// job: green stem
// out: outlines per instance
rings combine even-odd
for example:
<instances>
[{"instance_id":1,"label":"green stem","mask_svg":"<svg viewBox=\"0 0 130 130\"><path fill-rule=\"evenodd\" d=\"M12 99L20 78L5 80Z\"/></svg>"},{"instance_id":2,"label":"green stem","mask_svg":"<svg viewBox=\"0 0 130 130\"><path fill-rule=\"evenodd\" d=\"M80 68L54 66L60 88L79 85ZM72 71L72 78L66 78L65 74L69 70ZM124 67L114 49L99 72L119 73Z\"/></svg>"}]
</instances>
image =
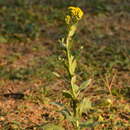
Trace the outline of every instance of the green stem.
<instances>
[{"instance_id":1,"label":"green stem","mask_svg":"<svg viewBox=\"0 0 130 130\"><path fill-rule=\"evenodd\" d=\"M67 48L67 56L68 66L68 70L70 78L71 80L72 76L71 73L69 67L70 69L70 61L69 63L70 59L70 51L68 47Z\"/></svg>"},{"instance_id":2,"label":"green stem","mask_svg":"<svg viewBox=\"0 0 130 130\"><path fill-rule=\"evenodd\" d=\"M71 44L70 46L71 42L71 37L68 35L67 34L66 41L66 53L68 65L67 67L69 75L70 80L70 82L73 76L70 71L70 65L71 67L70 60L71 54L70 56L71 52ZM78 118L77 111L76 112L77 106L77 101L78 101L76 97L75 96L72 100L72 106L74 114L75 119L76 118ZM80 130L79 124L79 120L77 119L76 126L75 126L77 130ZM71 91L74 96L74 91L72 85L71 87ZM69 35L69 32L68 33Z\"/></svg>"}]
</instances>

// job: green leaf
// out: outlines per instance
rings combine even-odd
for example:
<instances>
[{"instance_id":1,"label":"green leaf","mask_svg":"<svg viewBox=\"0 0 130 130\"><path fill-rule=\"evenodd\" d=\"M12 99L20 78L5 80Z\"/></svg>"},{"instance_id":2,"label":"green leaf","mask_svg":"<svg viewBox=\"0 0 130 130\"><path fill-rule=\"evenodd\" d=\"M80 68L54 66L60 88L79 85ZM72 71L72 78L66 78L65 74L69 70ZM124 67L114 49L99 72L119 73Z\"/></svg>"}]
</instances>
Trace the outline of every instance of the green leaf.
<instances>
[{"instance_id":1,"label":"green leaf","mask_svg":"<svg viewBox=\"0 0 130 130\"><path fill-rule=\"evenodd\" d=\"M44 130L66 130L64 128L58 125L52 124L47 124L42 127L43 129Z\"/></svg>"},{"instance_id":2,"label":"green leaf","mask_svg":"<svg viewBox=\"0 0 130 130\"><path fill-rule=\"evenodd\" d=\"M69 70L71 74L71 75L75 75L74 74L77 64L76 60L73 58L75 57L70 54L69 55Z\"/></svg>"},{"instance_id":3,"label":"green leaf","mask_svg":"<svg viewBox=\"0 0 130 130\"><path fill-rule=\"evenodd\" d=\"M74 59L74 55L73 57L70 53L69 55L69 62L71 65Z\"/></svg>"},{"instance_id":4,"label":"green leaf","mask_svg":"<svg viewBox=\"0 0 130 130\"><path fill-rule=\"evenodd\" d=\"M57 41L60 43L61 49L66 50L65 38L62 38Z\"/></svg>"},{"instance_id":5,"label":"green leaf","mask_svg":"<svg viewBox=\"0 0 130 130\"><path fill-rule=\"evenodd\" d=\"M74 26L73 24L70 28L69 32L68 37L72 37L74 35L77 28L76 23Z\"/></svg>"},{"instance_id":6,"label":"green leaf","mask_svg":"<svg viewBox=\"0 0 130 130\"><path fill-rule=\"evenodd\" d=\"M71 79L71 85L73 86L75 84L76 80L76 76L73 76Z\"/></svg>"},{"instance_id":7,"label":"green leaf","mask_svg":"<svg viewBox=\"0 0 130 130\"><path fill-rule=\"evenodd\" d=\"M92 79L90 79L88 80L83 82L80 86L79 91L82 91L91 83Z\"/></svg>"},{"instance_id":8,"label":"green leaf","mask_svg":"<svg viewBox=\"0 0 130 130\"><path fill-rule=\"evenodd\" d=\"M53 102L50 104L60 107L64 107L64 104L62 104L58 102Z\"/></svg>"},{"instance_id":9,"label":"green leaf","mask_svg":"<svg viewBox=\"0 0 130 130\"><path fill-rule=\"evenodd\" d=\"M78 87L75 83L72 87L75 97L77 97L79 93L79 85Z\"/></svg>"},{"instance_id":10,"label":"green leaf","mask_svg":"<svg viewBox=\"0 0 130 130\"><path fill-rule=\"evenodd\" d=\"M59 78L60 77L62 77L56 72L52 72L55 76Z\"/></svg>"},{"instance_id":11,"label":"green leaf","mask_svg":"<svg viewBox=\"0 0 130 130\"><path fill-rule=\"evenodd\" d=\"M73 73L74 73L77 66L77 63L75 59L74 59L71 65L71 69Z\"/></svg>"},{"instance_id":12,"label":"green leaf","mask_svg":"<svg viewBox=\"0 0 130 130\"><path fill-rule=\"evenodd\" d=\"M73 76L71 79L71 85L73 92L74 96L77 97L79 93L79 86L75 84L76 80L76 76Z\"/></svg>"},{"instance_id":13,"label":"green leaf","mask_svg":"<svg viewBox=\"0 0 130 130\"><path fill-rule=\"evenodd\" d=\"M76 121L75 120L73 116L72 113L71 113L66 109L62 110L60 112L64 117L66 119L69 121L74 122L72 121Z\"/></svg>"},{"instance_id":14,"label":"green leaf","mask_svg":"<svg viewBox=\"0 0 130 130\"><path fill-rule=\"evenodd\" d=\"M93 128L100 122L96 122L92 120L88 120L87 122L80 123L80 127L83 128Z\"/></svg>"},{"instance_id":15,"label":"green leaf","mask_svg":"<svg viewBox=\"0 0 130 130\"><path fill-rule=\"evenodd\" d=\"M80 117L84 111L85 112L90 109L92 108L91 102L88 98L84 98L81 102L81 103L78 104L77 111L79 115Z\"/></svg>"},{"instance_id":16,"label":"green leaf","mask_svg":"<svg viewBox=\"0 0 130 130\"><path fill-rule=\"evenodd\" d=\"M63 91L63 96L67 97L65 98L69 98L73 99L73 95L68 91L63 90L65 91Z\"/></svg>"}]
</instances>

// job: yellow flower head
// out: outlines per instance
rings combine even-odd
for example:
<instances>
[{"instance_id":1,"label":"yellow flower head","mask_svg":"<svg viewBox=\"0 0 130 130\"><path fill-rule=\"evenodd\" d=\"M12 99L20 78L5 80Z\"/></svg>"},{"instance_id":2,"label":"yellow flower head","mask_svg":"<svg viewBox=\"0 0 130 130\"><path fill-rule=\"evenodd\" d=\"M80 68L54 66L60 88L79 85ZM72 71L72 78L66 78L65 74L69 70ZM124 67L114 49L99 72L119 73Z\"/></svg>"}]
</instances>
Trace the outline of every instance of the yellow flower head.
<instances>
[{"instance_id":1,"label":"yellow flower head","mask_svg":"<svg viewBox=\"0 0 130 130\"><path fill-rule=\"evenodd\" d=\"M65 20L66 24L74 24L78 22L82 17L83 16L83 12L80 8L76 7L68 7L68 16L67 14Z\"/></svg>"}]
</instances>

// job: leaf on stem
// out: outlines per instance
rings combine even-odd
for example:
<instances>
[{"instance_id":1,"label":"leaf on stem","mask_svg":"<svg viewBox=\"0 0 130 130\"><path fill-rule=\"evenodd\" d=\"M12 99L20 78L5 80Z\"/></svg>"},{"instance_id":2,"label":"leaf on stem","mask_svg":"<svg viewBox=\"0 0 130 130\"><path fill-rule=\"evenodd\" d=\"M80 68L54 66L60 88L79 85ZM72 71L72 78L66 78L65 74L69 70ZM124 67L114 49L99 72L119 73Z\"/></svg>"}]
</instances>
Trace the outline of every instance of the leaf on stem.
<instances>
[{"instance_id":1,"label":"leaf on stem","mask_svg":"<svg viewBox=\"0 0 130 130\"><path fill-rule=\"evenodd\" d=\"M73 86L76 82L76 76L73 76L71 79L71 85Z\"/></svg>"},{"instance_id":2,"label":"leaf on stem","mask_svg":"<svg viewBox=\"0 0 130 130\"><path fill-rule=\"evenodd\" d=\"M63 96L67 97L65 98L69 98L73 99L73 95L68 91L63 90L65 91L63 91Z\"/></svg>"},{"instance_id":3,"label":"leaf on stem","mask_svg":"<svg viewBox=\"0 0 130 130\"><path fill-rule=\"evenodd\" d=\"M62 104L58 102L53 102L50 104L60 107L64 107L64 104Z\"/></svg>"},{"instance_id":4,"label":"leaf on stem","mask_svg":"<svg viewBox=\"0 0 130 130\"><path fill-rule=\"evenodd\" d=\"M74 117L73 116L68 110L64 109L59 112L64 116L64 118L70 121L74 121Z\"/></svg>"},{"instance_id":5,"label":"leaf on stem","mask_svg":"<svg viewBox=\"0 0 130 130\"><path fill-rule=\"evenodd\" d=\"M76 60L75 59L71 62L70 67L70 72L73 76L74 74L77 64Z\"/></svg>"},{"instance_id":6,"label":"leaf on stem","mask_svg":"<svg viewBox=\"0 0 130 130\"><path fill-rule=\"evenodd\" d=\"M80 123L80 127L83 128L92 128L96 126L99 122L94 122L96 121L89 119L91 120L89 120L86 122Z\"/></svg>"},{"instance_id":7,"label":"leaf on stem","mask_svg":"<svg viewBox=\"0 0 130 130\"><path fill-rule=\"evenodd\" d=\"M92 108L91 102L88 98L84 98L81 102L81 103L78 104L77 111L79 116L81 116L83 112L85 112L90 109Z\"/></svg>"},{"instance_id":8,"label":"leaf on stem","mask_svg":"<svg viewBox=\"0 0 130 130\"><path fill-rule=\"evenodd\" d=\"M75 84L72 86L72 87L74 94L74 96L76 99L79 94L79 86Z\"/></svg>"},{"instance_id":9,"label":"leaf on stem","mask_svg":"<svg viewBox=\"0 0 130 130\"><path fill-rule=\"evenodd\" d=\"M88 80L83 82L80 86L79 91L82 91L91 83L92 79L90 79Z\"/></svg>"},{"instance_id":10,"label":"leaf on stem","mask_svg":"<svg viewBox=\"0 0 130 130\"><path fill-rule=\"evenodd\" d=\"M71 85L73 92L75 98L77 98L77 97L79 93L79 87L80 86L76 85L76 76L73 76L71 80Z\"/></svg>"},{"instance_id":11,"label":"leaf on stem","mask_svg":"<svg viewBox=\"0 0 130 130\"><path fill-rule=\"evenodd\" d=\"M68 37L72 37L75 33L77 28L77 25L75 24L71 26L70 26L69 30Z\"/></svg>"}]
</instances>

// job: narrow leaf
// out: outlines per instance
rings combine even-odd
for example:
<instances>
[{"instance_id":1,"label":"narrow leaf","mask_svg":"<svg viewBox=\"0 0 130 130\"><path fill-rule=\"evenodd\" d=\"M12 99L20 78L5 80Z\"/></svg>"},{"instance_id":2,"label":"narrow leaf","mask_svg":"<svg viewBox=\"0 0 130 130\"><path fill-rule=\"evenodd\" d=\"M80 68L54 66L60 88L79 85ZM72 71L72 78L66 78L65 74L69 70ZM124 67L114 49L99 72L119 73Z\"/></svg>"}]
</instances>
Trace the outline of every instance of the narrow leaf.
<instances>
[{"instance_id":1,"label":"narrow leaf","mask_svg":"<svg viewBox=\"0 0 130 130\"><path fill-rule=\"evenodd\" d=\"M64 107L64 104L62 104L58 102L53 102L50 104L60 107Z\"/></svg>"},{"instance_id":2,"label":"narrow leaf","mask_svg":"<svg viewBox=\"0 0 130 130\"><path fill-rule=\"evenodd\" d=\"M87 111L88 110L92 108L91 102L88 98L84 98L81 102L82 103L78 104L77 110L80 116L82 115L82 113Z\"/></svg>"},{"instance_id":3,"label":"narrow leaf","mask_svg":"<svg viewBox=\"0 0 130 130\"><path fill-rule=\"evenodd\" d=\"M82 91L91 83L92 79L90 79L88 80L83 82L80 86L79 91Z\"/></svg>"},{"instance_id":4,"label":"narrow leaf","mask_svg":"<svg viewBox=\"0 0 130 130\"><path fill-rule=\"evenodd\" d=\"M75 95L75 97L77 97L79 93L79 86L75 84L72 86L73 91Z\"/></svg>"},{"instance_id":5,"label":"narrow leaf","mask_svg":"<svg viewBox=\"0 0 130 130\"><path fill-rule=\"evenodd\" d=\"M75 70L77 66L77 64L76 60L73 60L72 67L74 73L75 71Z\"/></svg>"},{"instance_id":6,"label":"narrow leaf","mask_svg":"<svg viewBox=\"0 0 130 130\"><path fill-rule=\"evenodd\" d=\"M76 82L76 76L73 76L71 80L71 85L73 86Z\"/></svg>"},{"instance_id":7,"label":"narrow leaf","mask_svg":"<svg viewBox=\"0 0 130 130\"><path fill-rule=\"evenodd\" d=\"M74 120L72 115L66 110L61 110L60 112L64 117L66 119L70 121L73 121Z\"/></svg>"},{"instance_id":8,"label":"narrow leaf","mask_svg":"<svg viewBox=\"0 0 130 130\"><path fill-rule=\"evenodd\" d=\"M67 98L72 98L73 100L73 95L68 91L63 91L63 96L65 96Z\"/></svg>"},{"instance_id":9,"label":"narrow leaf","mask_svg":"<svg viewBox=\"0 0 130 130\"><path fill-rule=\"evenodd\" d=\"M80 127L83 128L93 128L100 123L98 122L96 122L92 120L88 120L87 122L80 123Z\"/></svg>"}]
</instances>

